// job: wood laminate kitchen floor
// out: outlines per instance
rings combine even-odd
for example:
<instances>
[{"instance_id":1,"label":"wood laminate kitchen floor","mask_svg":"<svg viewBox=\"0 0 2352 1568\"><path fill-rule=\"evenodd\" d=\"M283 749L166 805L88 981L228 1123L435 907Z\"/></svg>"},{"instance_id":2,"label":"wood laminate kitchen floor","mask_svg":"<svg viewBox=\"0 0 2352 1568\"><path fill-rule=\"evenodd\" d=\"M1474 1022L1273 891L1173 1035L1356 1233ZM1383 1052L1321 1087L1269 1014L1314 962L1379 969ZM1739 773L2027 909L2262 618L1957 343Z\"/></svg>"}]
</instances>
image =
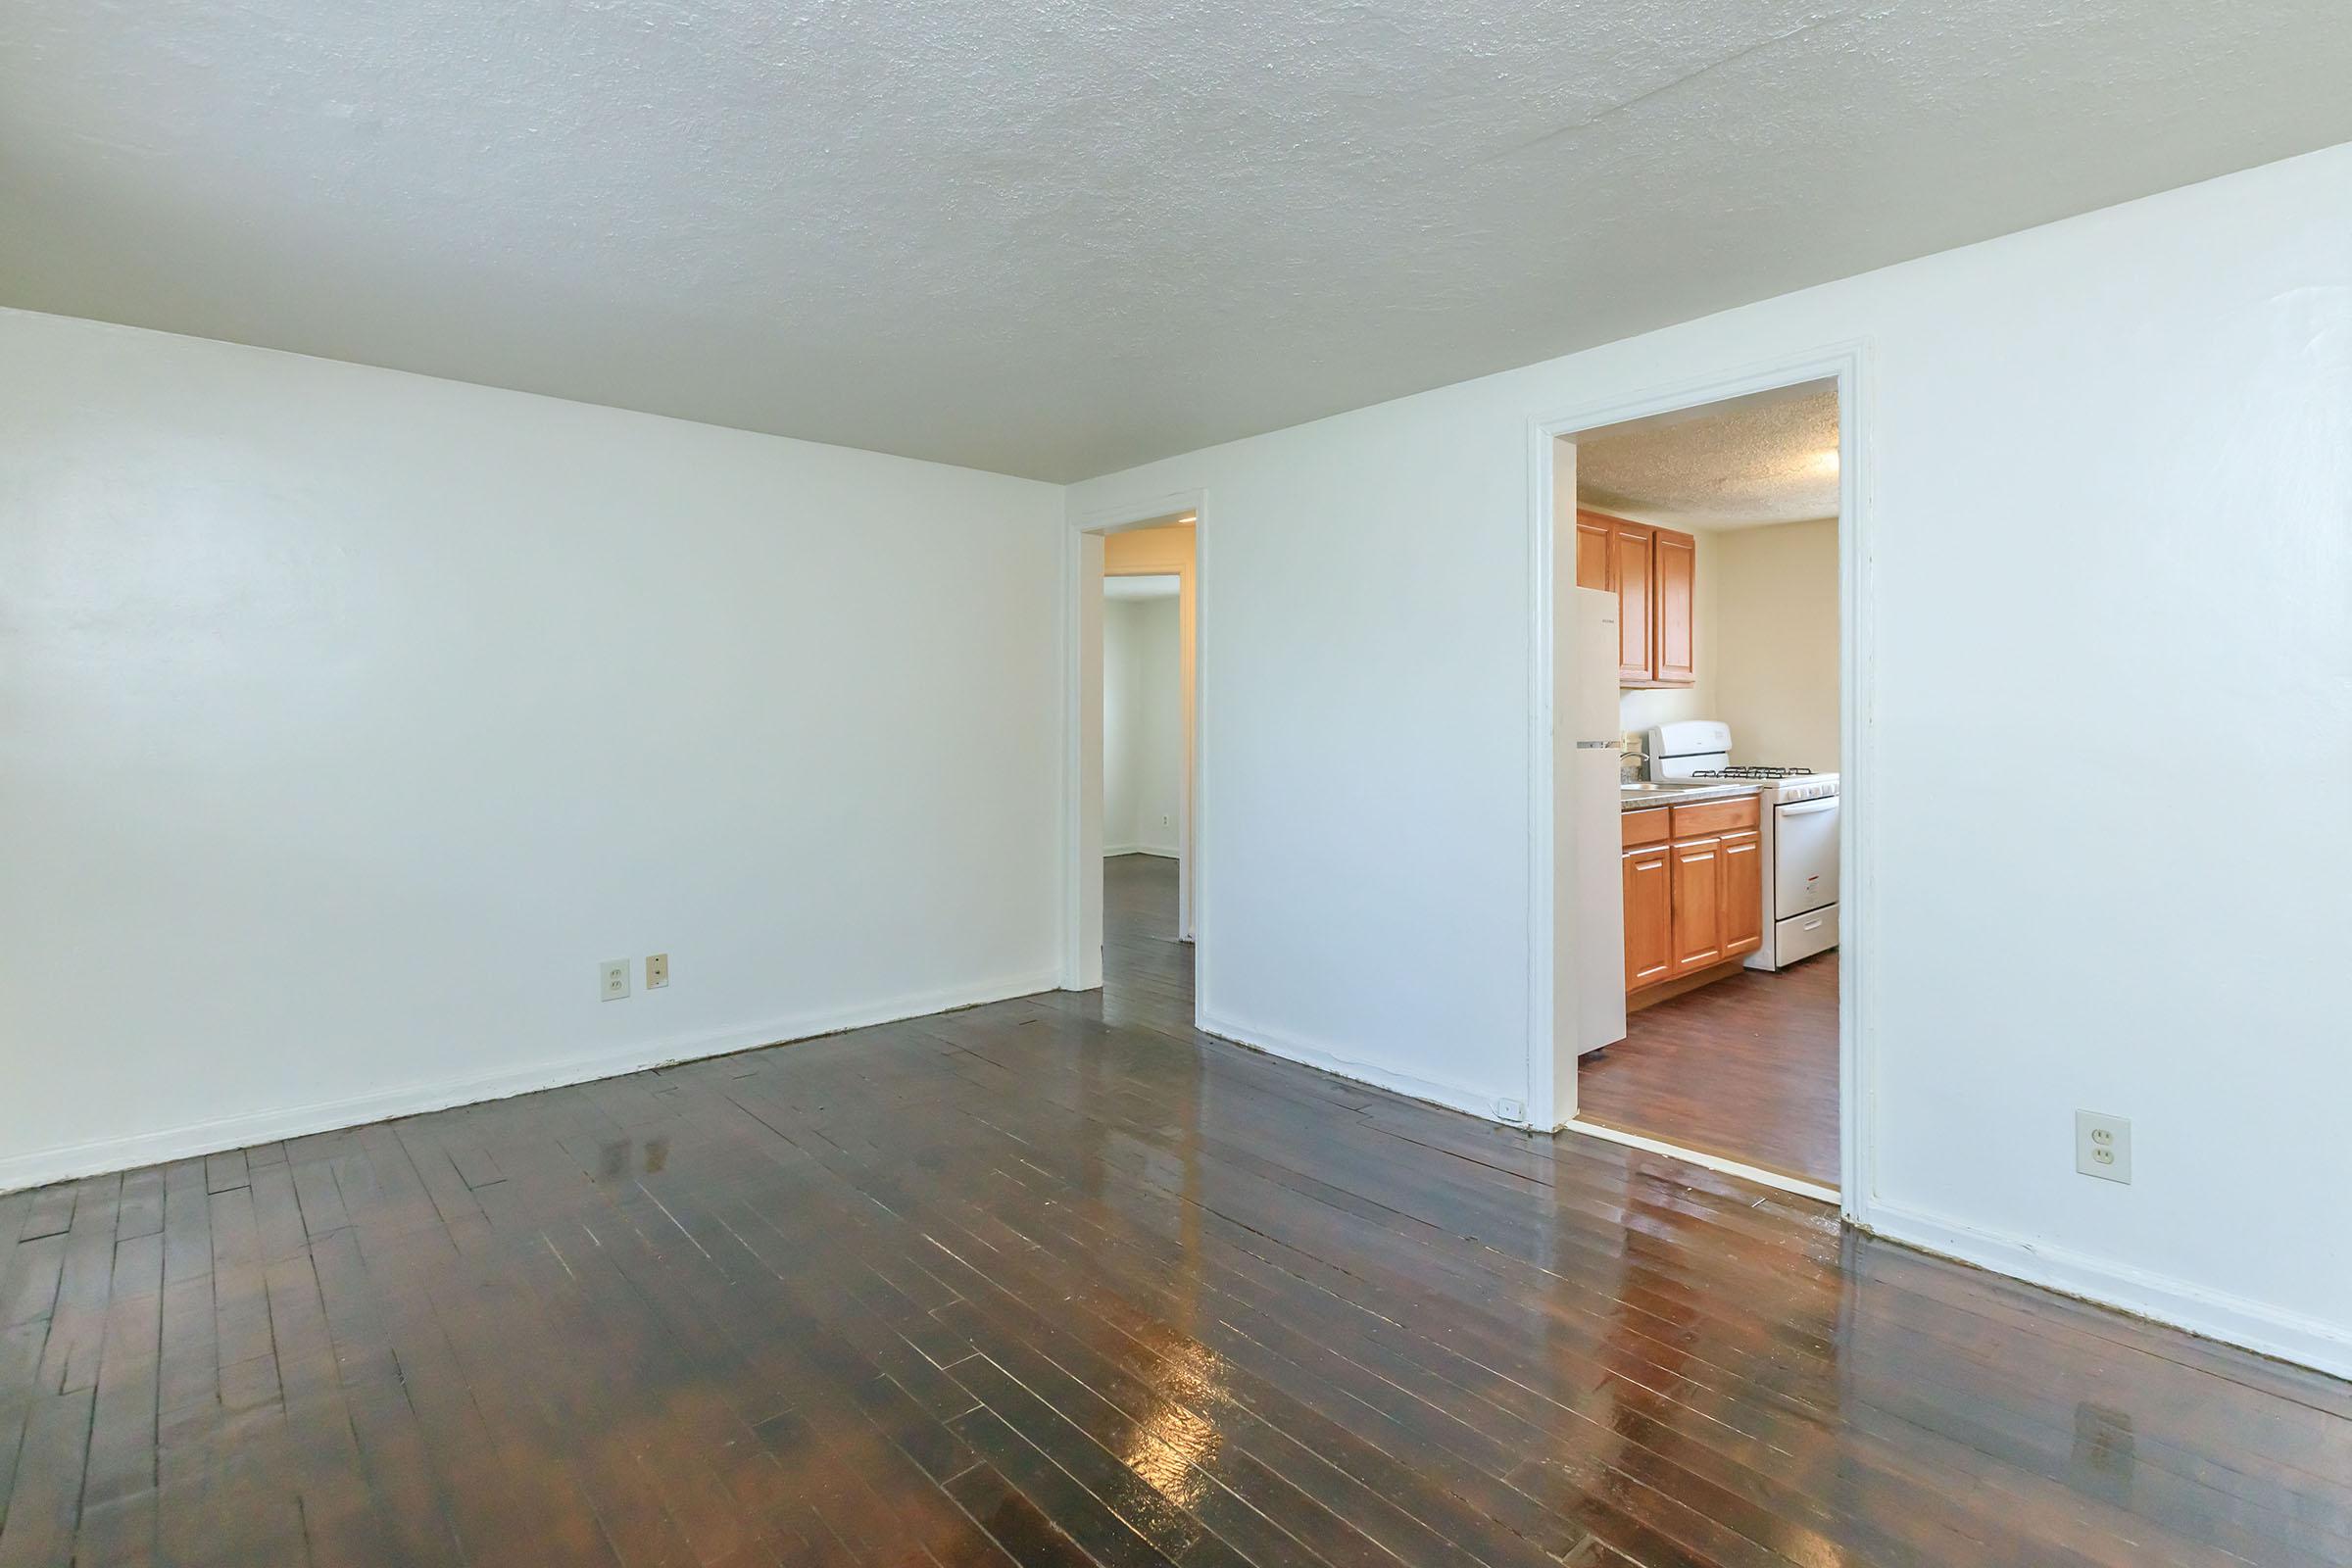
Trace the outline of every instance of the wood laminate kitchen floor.
<instances>
[{"instance_id":1,"label":"wood laminate kitchen floor","mask_svg":"<svg viewBox=\"0 0 2352 1568\"><path fill-rule=\"evenodd\" d=\"M1188 951L1172 940L1172 866L1113 863L1109 985L1097 996L1051 995L0 1198L0 1564L852 1564L1548 1568L1553 1564L2341 1564L2352 1558L2352 1387L1841 1232L1826 1208L1591 1139L1533 1137L1360 1087L1192 1033Z\"/></svg>"},{"instance_id":2,"label":"wood laminate kitchen floor","mask_svg":"<svg viewBox=\"0 0 2352 1568\"><path fill-rule=\"evenodd\" d=\"M1579 1118L1795 1177L1835 1190L1839 1183L1838 953L1834 950L1776 972L1745 971L1630 1014L1627 1040L1579 1060Z\"/></svg>"}]
</instances>

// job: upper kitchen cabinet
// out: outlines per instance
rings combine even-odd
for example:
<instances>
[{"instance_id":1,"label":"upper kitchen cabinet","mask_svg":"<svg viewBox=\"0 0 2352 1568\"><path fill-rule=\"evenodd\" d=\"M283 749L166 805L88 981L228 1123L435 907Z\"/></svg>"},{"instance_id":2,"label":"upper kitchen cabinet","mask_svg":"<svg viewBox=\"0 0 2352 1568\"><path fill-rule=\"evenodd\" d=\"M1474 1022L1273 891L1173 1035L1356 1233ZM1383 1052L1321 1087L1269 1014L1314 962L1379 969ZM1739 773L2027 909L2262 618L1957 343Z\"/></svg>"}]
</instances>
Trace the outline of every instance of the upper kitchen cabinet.
<instances>
[{"instance_id":1,"label":"upper kitchen cabinet","mask_svg":"<svg viewBox=\"0 0 2352 1568\"><path fill-rule=\"evenodd\" d=\"M1650 679L1660 684L1690 684L1695 681L1694 634L1695 540L1690 534L1658 528L1654 531L1652 610L1653 632Z\"/></svg>"},{"instance_id":2,"label":"upper kitchen cabinet","mask_svg":"<svg viewBox=\"0 0 2352 1568\"><path fill-rule=\"evenodd\" d=\"M1607 590L1612 583L1609 567L1612 529L1608 520L1595 514L1580 511L1577 516L1575 549L1576 582L1578 587Z\"/></svg>"},{"instance_id":3,"label":"upper kitchen cabinet","mask_svg":"<svg viewBox=\"0 0 2352 1568\"><path fill-rule=\"evenodd\" d=\"M1690 686L1695 681L1695 541L1692 535L1580 509L1577 514L1576 559L1578 586L1613 591L1619 600L1620 687Z\"/></svg>"}]
</instances>

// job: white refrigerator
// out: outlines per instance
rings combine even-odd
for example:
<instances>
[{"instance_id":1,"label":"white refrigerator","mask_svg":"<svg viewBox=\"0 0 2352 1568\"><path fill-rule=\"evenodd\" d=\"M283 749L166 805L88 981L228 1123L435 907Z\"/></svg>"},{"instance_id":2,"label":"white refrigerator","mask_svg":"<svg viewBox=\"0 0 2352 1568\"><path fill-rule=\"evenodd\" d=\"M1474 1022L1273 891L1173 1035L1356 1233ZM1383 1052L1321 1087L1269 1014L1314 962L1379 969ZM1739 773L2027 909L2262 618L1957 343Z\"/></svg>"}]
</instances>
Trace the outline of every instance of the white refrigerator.
<instances>
[{"instance_id":1,"label":"white refrigerator","mask_svg":"<svg viewBox=\"0 0 2352 1568\"><path fill-rule=\"evenodd\" d=\"M1555 1094L1561 1111L1571 1110L1577 1057L1626 1038L1621 826L1618 608L1614 593L1575 587L1554 625L1555 947L1554 970Z\"/></svg>"}]
</instances>

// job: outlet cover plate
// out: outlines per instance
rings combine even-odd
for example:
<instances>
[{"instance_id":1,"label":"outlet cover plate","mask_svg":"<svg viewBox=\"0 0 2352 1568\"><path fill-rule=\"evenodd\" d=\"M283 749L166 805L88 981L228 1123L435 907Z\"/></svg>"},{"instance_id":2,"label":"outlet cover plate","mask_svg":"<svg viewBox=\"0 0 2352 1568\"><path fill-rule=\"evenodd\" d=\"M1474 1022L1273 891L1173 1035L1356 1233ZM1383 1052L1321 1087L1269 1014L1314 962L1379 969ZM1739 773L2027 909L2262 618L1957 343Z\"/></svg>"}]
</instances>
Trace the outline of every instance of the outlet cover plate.
<instances>
[{"instance_id":1,"label":"outlet cover plate","mask_svg":"<svg viewBox=\"0 0 2352 1568\"><path fill-rule=\"evenodd\" d=\"M599 976L600 999L607 1002L630 997L630 966L627 960L606 960L600 965Z\"/></svg>"},{"instance_id":2,"label":"outlet cover plate","mask_svg":"<svg viewBox=\"0 0 2352 1568\"><path fill-rule=\"evenodd\" d=\"M2079 1109L2076 1113L2076 1163L2079 1173L2123 1184L2132 1182L2131 1122L2125 1117Z\"/></svg>"},{"instance_id":3,"label":"outlet cover plate","mask_svg":"<svg viewBox=\"0 0 2352 1568\"><path fill-rule=\"evenodd\" d=\"M664 953L648 956L645 961L646 972L645 985L648 990L666 987L669 982L669 969L667 956Z\"/></svg>"}]
</instances>

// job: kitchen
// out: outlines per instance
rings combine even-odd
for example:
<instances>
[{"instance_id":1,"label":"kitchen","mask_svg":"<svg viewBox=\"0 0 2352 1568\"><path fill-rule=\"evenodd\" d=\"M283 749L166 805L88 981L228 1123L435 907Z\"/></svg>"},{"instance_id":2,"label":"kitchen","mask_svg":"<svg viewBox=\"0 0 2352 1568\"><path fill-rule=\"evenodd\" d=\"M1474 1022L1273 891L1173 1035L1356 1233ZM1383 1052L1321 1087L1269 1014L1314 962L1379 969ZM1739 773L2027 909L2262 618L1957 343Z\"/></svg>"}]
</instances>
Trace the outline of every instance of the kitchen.
<instances>
[{"instance_id":1,"label":"kitchen","mask_svg":"<svg viewBox=\"0 0 2352 1568\"><path fill-rule=\"evenodd\" d=\"M1612 825L1587 801L1586 843L1614 826L1613 858L1597 847L1585 856L1583 906L1622 939L1621 1012L1585 1026L1576 1075L1580 1126L1754 1170L1805 1190L1831 1192L1838 1177L1838 971L1840 913L1839 821L1838 416L1835 383L1811 383L1577 434L1556 466L1555 523L1564 544L1573 520L1582 651L1572 676L1583 690L1579 747L1613 746L1619 766ZM1587 796L1603 793L1594 758Z\"/></svg>"}]
</instances>

